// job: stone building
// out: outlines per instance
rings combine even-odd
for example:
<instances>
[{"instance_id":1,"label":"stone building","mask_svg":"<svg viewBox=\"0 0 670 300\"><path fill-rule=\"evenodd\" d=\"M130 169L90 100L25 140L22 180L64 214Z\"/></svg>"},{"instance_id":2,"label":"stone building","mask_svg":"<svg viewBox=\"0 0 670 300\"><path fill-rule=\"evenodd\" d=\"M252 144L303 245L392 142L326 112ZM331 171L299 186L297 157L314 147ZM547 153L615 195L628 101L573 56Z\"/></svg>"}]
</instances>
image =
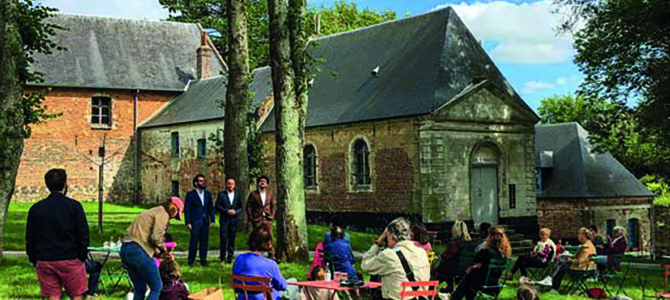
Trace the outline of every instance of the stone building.
<instances>
[{"instance_id":1,"label":"stone building","mask_svg":"<svg viewBox=\"0 0 670 300\"><path fill-rule=\"evenodd\" d=\"M538 152L538 190L537 207L540 226L552 228L554 238L570 239L574 244L578 228L594 225L611 236L613 226L622 226L627 229L629 237L629 248L650 252L652 242L654 217L652 207L654 195L620 163L610 153L594 153L592 145L588 142L588 133L577 123L537 125L535 146Z\"/></svg>"},{"instance_id":2,"label":"stone building","mask_svg":"<svg viewBox=\"0 0 670 300\"><path fill-rule=\"evenodd\" d=\"M306 128L305 165L308 217L314 220L338 213L362 226L382 226L388 219L400 215L420 217L427 223L446 226L459 219L478 224L484 221L516 227L522 232L535 232L537 228L535 168L535 128L538 118L507 82L480 45L450 7L418 16L390 22L314 40L311 52L319 71L311 84ZM213 170L207 163L210 155L198 155L208 136L221 130L222 114L217 102L225 93L222 77L208 80L192 82L182 94L140 127L142 143L142 186L144 198L152 201L190 188L190 176L196 172L206 172L221 183L220 170ZM266 170L274 179L274 115L271 109L261 128L266 149ZM271 86L268 69L258 69L255 73L252 89L259 104L270 98Z\"/></svg>"},{"instance_id":3,"label":"stone building","mask_svg":"<svg viewBox=\"0 0 670 300\"><path fill-rule=\"evenodd\" d=\"M104 180L105 198L118 201L129 201L135 198L137 170L135 152L135 128L171 100L182 93L189 80L218 75L225 65L199 25L157 21L117 19L102 17L58 14L49 21L67 29L57 32L54 41L67 49L48 56L37 55L34 69L45 74L45 83L28 85L26 92L35 92L47 85L53 88L44 101L49 113L63 113L60 117L32 127L32 136L25 140L25 148L20 164L14 197L18 200L35 200L48 195L42 175L50 168L60 167L68 170L69 194L80 200L90 200L98 197L99 166L104 159Z\"/></svg>"}]
</instances>

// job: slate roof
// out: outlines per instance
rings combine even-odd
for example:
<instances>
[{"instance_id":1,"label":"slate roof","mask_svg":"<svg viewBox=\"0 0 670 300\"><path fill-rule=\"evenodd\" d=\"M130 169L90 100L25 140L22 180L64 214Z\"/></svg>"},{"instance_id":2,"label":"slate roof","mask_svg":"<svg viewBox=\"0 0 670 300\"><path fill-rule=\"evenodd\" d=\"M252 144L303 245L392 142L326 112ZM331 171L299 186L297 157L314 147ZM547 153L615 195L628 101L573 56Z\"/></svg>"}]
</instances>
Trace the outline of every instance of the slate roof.
<instances>
[{"instance_id":1,"label":"slate roof","mask_svg":"<svg viewBox=\"0 0 670 300\"><path fill-rule=\"evenodd\" d=\"M319 71L310 90L306 126L311 127L428 114L452 99L473 82L476 75L481 75L508 93L525 108L532 112L508 83L481 46L452 9L448 7L443 9L413 17L389 22L313 40L310 49L311 55L323 62L316 61ZM274 131L274 112L271 112L260 130ZM379 65L379 76L373 76L370 72Z\"/></svg>"},{"instance_id":2,"label":"slate roof","mask_svg":"<svg viewBox=\"0 0 670 300\"><path fill-rule=\"evenodd\" d=\"M218 105L221 101L225 102L226 92L226 78L222 76L218 76L205 80L191 81L187 87L186 91L172 100L152 117L141 125L140 128L146 128L210 120L223 119L224 115L223 109ZM254 92L255 102L261 102L266 96L271 95L272 90L271 79L271 71L269 67L257 68L252 72L253 80L249 88Z\"/></svg>"},{"instance_id":3,"label":"slate roof","mask_svg":"<svg viewBox=\"0 0 670 300\"><path fill-rule=\"evenodd\" d=\"M35 56L36 60L32 68L45 74L45 84L53 86L97 88L155 90L166 91L183 91L189 74L195 79L197 62L196 51L200 44L200 25L163 21L141 20L62 14L58 14L48 21L67 28L64 32L59 30L53 40L68 51L55 51L52 55L46 56L39 54ZM214 52L211 59L212 74L218 74L225 67Z\"/></svg>"},{"instance_id":4,"label":"slate roof","mask_svg":"<svg viewBox=\"0 0 670 300\"><path fill-rule=\"evenodd\" d=\"M643 184L609 153L592 153L593 146L588 142L588 133L578 123L564 123L558 124L536 125L536 152L549 151L553 152L553 168L543 170L547 177L542 183L543 187L542 191L538 191L538 198L606 198L643 196L650 197L654 196Z\"/></svg>"}]
</instances>

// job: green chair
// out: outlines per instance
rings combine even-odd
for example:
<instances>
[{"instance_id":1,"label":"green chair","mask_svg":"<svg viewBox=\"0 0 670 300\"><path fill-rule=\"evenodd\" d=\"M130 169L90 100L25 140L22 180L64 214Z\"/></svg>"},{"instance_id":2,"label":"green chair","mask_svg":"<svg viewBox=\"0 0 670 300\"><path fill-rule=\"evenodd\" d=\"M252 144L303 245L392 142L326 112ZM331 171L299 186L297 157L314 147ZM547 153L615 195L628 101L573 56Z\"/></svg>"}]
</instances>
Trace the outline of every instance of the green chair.
<instances>
[{"instance_id":1,"label":"green chair","mask_svg":"<svg viewBox=\"0 0 670 300\"><path fill-rule=\"evenodd\" d=\"M602 289L605 290L608 294L616 296L620 294L618 293L623 290L623 293L628 296L622 288L629 274L630 268L632 261L632 256L623 254L617 254L611 256L611 262L608 262L606 266L605 273L602 277L603 279L603 285ZM612 294L609 287L611 283L616 285L616 293ZM619 266L617 269L617 265Z\"/></svg>"},{"instance_id":2,"label":"green chair","mask_svg":"<svg viewBox=\"0 0 670 300\"><path fill-rule=\"evenodd\" d=\"M475 286L477 289L477 296L486 299L498 299L499 294L506 285L507 278L506 273L511 269L513 264L513 260L509 259L493 259L489 264L487 272L486 280L484 285ZM499 270L501 274L497 284L489 285L488 283L493 270Z\"/></svg>"}]
</instances>

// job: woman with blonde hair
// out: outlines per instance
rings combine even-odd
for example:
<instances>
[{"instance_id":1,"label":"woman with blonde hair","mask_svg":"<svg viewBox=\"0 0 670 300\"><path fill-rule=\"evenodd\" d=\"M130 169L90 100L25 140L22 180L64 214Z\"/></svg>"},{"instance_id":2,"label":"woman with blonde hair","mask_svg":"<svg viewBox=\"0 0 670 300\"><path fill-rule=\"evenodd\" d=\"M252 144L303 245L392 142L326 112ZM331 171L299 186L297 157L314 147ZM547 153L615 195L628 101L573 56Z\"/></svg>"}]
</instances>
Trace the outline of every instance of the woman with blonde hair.
<instances>
[{"instance_id":1,"label":"woman with blonde hair","mask_svg":"<svg viewBox=\"0 0 670 300\"><path fill-rule=\"evenodd\" d=\"M447 282L447 288L442 290L443 293L451 293L454 289L454 284L458 282L461 276L465 270L464 266L468 265L470 262L461 263L464 251L473 251L472 245L470 244L471 240L467 225L461 220L455 222L452 228L452 237L440 257L440 262L435 271L435 277L441 282Z\"/></svg>"},{"instance_id":2,"label":"woman with blonde hair","mask_svg":"<svg viewBox=\"0 0 670 300\"><path fill-rule=\"evenodd\" d=\"M554 258L556 254L556 246L550 238L551 230L547 228L542 228L539 233L540 239L532 252L528 255L521 255L516 261L511 271L508 275L510 280L512 279L518 269L523 277L528 277L528 268L546 268L548 265Z\"/></svg>"},{"instance_id":3,"label":"woman with blonde hair","mask_svg":"<svg viewBox=\"0 0 670 300\"><path fill-rule=\"evenodd\" d=\"M512 250L510 244L503 227L492 227L489 231L489 235L485 244L475 257L474 264L466 269L466 275L462 280L455 292L451 296L450 300L459 300L464 297L469 300L474 299L481 286L486 285L496 285L499 279L502 274L503 270L497 269L488 270L489 265L493 259L501 260L510 258L512 254Z\"/></svg>"},{"instance_id":4,"label":"woman with blonde hair","mask_svg":"<svg viewBox=\"0 0 670 300\"><path fill-rule=\"evenodd\" d=\"M587 271L591 273L595 272L595 265L590 258L596 254L596 250L593 244L589 239L589 229L585 228L581 228L578 232L578 239L581 244L578 249L576 254L573 256L567 256L568 263L561 265L552 279L552 294L558 294L561 284L563 278L566 273L571 275L571 276L577 272Z\"/></svg>"}]
</instances>

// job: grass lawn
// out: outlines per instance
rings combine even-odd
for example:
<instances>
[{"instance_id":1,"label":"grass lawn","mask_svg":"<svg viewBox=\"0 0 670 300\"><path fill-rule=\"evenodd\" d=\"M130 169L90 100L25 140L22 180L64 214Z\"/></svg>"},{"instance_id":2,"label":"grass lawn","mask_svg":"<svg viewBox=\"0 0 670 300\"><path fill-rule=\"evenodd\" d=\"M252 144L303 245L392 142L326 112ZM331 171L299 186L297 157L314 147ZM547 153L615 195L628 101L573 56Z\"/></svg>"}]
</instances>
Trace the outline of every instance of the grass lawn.
<instances>
[{"instance_id":1,"label":"grass lawn","mask_svg":"<svg viewBox=\"0 0 670 300\"><path fill-rule=\"evenodd\" d=\"M39 288L34 269L25 258L6 257L0 261L0 299L38 299ZM91 230L91 246L100 246L111 237L121 236L135 216L146 209L141 207L132 207L109 204L104 205L104 231L101 235L97 233L97 203L83 203L88 219ZM226 265L222 267L217 264L211 264L206 267L197 266L191 267L186 266L185 257L177 257L178 262L182 265L182 279L188 284L192 292L197 292L208 287L221 285L224 289L224 299L234 299L230 284L231 265ZM25 237L25 224L28 210L32 203L11 202L9 209L9 213L5 230L5 250L24 251ZM283 275L287 278L295 278L300 281L305 279L310 264L296 264L282 263L280 267ZM182 222L172 220L170 231L177 241L178 245L177 251L185 251L188 244L188 233ZM352 246L355 251L366 251L372 243L373 234L357 232L349 232L352 240ZM637 278L641 273L632 272L625 285L626 292L632 299L641 299L641 290ZM310 249L314 249L316 243L321 240L328 227L309 224L308 228ZM648 274L649 282L646 286L647 294L652 293L652 288L663 289L663 280L661 271L652 274ZM501 294L501 299L515 299L515 295L518 285L515 280ZM579 296L551 295L543 292L542 299L556 300L563 299L588 299ZM210 233L210 249L218 249L218 227L213 227ZM122 283L121 288L107 299L120 299L129 291L129 285ZM242 233L237 236L236 242L238 250L246 248L247 233ZM107 267L120 267L120 260L109 260ZM210 261L214 262L216 258L210 257Z\"/></svg>"}]
</instances>

